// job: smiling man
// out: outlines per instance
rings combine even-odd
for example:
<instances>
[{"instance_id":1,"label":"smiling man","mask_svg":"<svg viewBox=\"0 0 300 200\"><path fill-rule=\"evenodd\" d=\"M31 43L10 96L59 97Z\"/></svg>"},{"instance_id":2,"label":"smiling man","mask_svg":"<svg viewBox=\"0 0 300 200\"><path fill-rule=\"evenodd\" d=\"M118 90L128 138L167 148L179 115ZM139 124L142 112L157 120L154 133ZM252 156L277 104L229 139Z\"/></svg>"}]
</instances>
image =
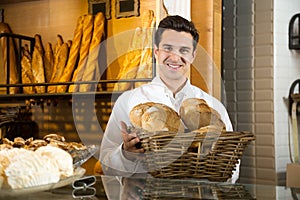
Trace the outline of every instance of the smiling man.
<instances>
[{"instance_id":1,"label":"smiling man","mask_svg":"<svg viewBox=\"0 0 300 200\"><path fill-rule=\"evenodd\" d=\"M141 103L152 102L164 104L178 112L183 101L188 98L200 98L205 100L210 107L214 109L220 114L221 118L225 125L227 131L232 131L232 125L227 112L222 103L212 96L197 87L192 85L189 80L187 74L190 70L191 63L194 61L199 37L198 31L195 28L193 23L179 16L168 16L161 21L155 34L154 54L158 65L158 75L149 83L132 90L124 92L118 99L115 104L104 134L101 145L100 156L100 161L102 165L104 174L127 176L142 173L147 173L144 162L144 149L136 147L140 140L135 132L128 133L127 126L130 126L129 113L133 107ZM231 182L235 182L238 178L239 174L239 166L233 174Z\"/></svg>"}]
</instances>

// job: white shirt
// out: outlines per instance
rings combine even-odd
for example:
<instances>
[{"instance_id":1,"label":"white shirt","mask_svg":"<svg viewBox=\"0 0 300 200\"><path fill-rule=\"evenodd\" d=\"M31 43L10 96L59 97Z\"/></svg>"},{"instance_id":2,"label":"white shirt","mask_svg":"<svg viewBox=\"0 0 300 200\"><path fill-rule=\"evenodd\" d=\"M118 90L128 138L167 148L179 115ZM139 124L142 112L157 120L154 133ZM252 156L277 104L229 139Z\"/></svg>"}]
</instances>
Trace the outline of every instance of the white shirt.
<instances>
[{"instance_id":1,"label":"white shirt","mask_svg":"<svg viewBox=\"0 0 300 200\"><path fill-rule=\"evenodd\" d=\"M119 175L124 176L130 176L137 173L148 173L141 161L132 161L125 158L122 151L122 147L123 141L121 133L121 128L120 121L124 121L129 127L130 125L129 113L134 106L141 103L150 102L162 103L172 108L178 112L183 101L188 98L200 98L205 100L209 106L216 110L220 114L222 119L226 126L226 131L231 131L233 130L231 122L226 109L220 101L199 88L192 85L189 80L188 80L183 88L174 96L171 90L169 90L159 77L155 77L152 82L132 90L124 92L116 101L106 128L101 145L100 156L100 160L105 174ZM239 164L238 164L233 174L231 182L235 182L238 178L239 174Z\"/></svg>"}]
</instances>

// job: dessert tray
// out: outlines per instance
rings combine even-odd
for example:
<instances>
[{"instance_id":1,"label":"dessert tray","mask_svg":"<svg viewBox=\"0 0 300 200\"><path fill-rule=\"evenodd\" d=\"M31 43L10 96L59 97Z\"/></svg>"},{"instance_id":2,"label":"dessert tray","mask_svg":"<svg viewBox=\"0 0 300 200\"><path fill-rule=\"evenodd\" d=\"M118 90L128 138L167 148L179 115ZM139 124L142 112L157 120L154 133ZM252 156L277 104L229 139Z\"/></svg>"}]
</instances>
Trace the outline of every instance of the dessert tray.
<instances>
[{"instance_id":1,"label":"dessert tray","mask_svg":"<svg viewBox=\"0 0 300 200\"><path fill-rule=\"evenodd\" d=\"M74 181L83 176L86 170L85 169L81 167L77 167L75 170L73 175L71 176L60 180L59 182L50 184L43 185L31 187L19 189L13 189L6 187L2 187L2 189L0 189L0 198L7 197L24 195L33 193L45 191L54 189L62 187L69 185L71 185Z\"/></svg>"}]
</instances>

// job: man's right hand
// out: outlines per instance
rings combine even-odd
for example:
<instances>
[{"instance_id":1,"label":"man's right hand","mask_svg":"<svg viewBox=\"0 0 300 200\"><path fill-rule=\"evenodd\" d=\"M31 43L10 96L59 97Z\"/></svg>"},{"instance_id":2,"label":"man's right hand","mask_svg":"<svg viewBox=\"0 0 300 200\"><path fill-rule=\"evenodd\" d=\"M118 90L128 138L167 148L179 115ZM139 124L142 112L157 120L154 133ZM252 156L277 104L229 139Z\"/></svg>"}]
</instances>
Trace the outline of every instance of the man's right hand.
<instances>
[{"instance_id":1,"label":"man's right hand","mask_svg":"<svg viewBox=\"0 0 300 200\"><path fill-rule=\"evenodd\" d=\"M136 147L140 140L137 136L137 133L134 131L128 133L127 128L127 126L125 122L121 121L121 131L123 139L123 143L122 148L125 152L139 153L143 153L144 151L144 149L142 148L138 148Z\"/></svg>"}]
</instances>

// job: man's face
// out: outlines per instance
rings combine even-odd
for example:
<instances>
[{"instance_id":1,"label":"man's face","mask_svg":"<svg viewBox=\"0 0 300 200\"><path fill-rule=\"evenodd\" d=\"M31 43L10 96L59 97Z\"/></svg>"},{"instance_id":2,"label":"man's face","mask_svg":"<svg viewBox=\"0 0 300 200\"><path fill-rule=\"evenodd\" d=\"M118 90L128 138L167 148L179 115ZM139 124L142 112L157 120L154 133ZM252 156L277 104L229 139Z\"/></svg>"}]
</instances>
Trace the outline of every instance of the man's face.
<instances>
[{"instance_id":1,"label":"man's face","mask_svg":"<svg viewBox=\"0 0 300 200\"><path fill-rule=\"evenodd\" d=\"M193 61L195 57L195 53L193 50L193 38L191 34L184 32L179 32L172 30L165 30L161 37L161 41L158 47L155 47L154 54L155 52L155 57L159 65L159 72L161 77L166 81L167 79L176 80L186 80L186 74L190 67L190 65Z\"/></svg>"}]
</instances>

